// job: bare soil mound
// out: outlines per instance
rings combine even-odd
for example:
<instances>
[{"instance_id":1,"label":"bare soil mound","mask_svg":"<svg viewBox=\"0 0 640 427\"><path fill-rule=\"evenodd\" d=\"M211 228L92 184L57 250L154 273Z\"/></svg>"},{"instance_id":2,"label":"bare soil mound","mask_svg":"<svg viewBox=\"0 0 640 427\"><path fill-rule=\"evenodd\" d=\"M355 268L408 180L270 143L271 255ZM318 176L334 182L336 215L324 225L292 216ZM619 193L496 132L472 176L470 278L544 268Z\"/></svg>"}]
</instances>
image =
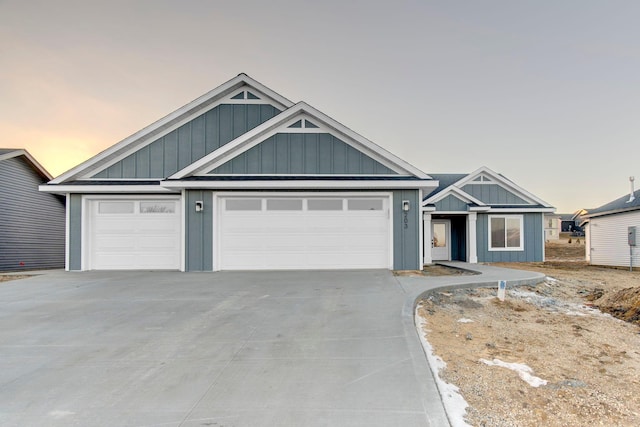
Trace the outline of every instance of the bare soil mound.
<instances>
[{"instance_id":1,"label":"bare soil mound","mask_svg":"<svg viewBox=\"0 0 640 427\"><path fill-rule=\"evenodd\" d=\"M604 312L626 321L640 325L640 287L633 287L620 290L607 295L603 291L601 297L594 300L594 306Z\"/></svg>"}]
</instances>

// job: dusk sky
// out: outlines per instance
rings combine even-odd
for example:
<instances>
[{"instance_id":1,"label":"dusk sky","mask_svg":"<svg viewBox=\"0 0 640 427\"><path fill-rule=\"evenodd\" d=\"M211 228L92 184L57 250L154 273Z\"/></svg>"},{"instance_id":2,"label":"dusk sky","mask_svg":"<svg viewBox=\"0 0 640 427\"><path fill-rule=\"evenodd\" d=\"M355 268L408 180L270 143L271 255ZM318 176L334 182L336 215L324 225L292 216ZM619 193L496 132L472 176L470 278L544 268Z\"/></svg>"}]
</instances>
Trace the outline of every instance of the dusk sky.
<instances>
[{"instance_id":1,"label":"dusk sky","mask_svg":"<svg viewBox=\"0 0 640 427\"><path fill-rule=\"evenodd\" d=\"M243 72L294 102L304 101L428 173L465 173L487 165L556 207L560 213L596 207L628 193L630 174L640 179L640 3L636 1L532 1L343 1L273 0L269 1L159 0L0 0L0 148L25 148L55 176L67 170L237 75Z\"/></svg>"}]
</instances>

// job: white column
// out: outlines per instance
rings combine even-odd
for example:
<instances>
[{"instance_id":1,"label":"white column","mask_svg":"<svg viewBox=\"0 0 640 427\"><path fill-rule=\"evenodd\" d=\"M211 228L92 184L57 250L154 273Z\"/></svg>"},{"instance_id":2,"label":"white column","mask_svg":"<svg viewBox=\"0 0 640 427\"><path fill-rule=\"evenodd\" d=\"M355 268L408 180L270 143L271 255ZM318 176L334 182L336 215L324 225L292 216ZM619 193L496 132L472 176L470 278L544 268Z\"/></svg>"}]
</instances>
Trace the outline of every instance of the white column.
<instances>
[{"instance_id":1,"label":"white column","mask_svg":"<svg viewBox=\"0 0 640 427\"><path fill-rule=\"evenodd\" d=\"M478 263L477 252L477 241L476 237L477 233L477 212L469 212L467 218L467 234L468 258L468 262L473 264Z\"/></svg>"},{"instance_id":2,"label":"white column","mask_svg":"<svg viewBox=\"0 0 640 427\"><path fill-rule=\"evenodd\" d=\"M432 255L432 246L431 223L431 214L427 212L423 212L423 235L424 257L424 265L433 264Z\"/></svg>"}]
</instances>

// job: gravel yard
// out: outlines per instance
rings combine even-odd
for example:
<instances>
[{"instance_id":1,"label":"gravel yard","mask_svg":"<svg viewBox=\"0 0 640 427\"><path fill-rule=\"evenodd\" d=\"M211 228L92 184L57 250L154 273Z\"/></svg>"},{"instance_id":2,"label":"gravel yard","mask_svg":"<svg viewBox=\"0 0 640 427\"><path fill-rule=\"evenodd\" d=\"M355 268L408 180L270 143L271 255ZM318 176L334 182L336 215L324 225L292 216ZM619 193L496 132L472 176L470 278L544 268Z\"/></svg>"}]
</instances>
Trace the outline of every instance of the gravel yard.
<instances>
[{"instance_id":1,"label":"gravel yard","mask_svg":"<svg viewBox=\"0 0 640 427\"><path fill-rule=\"evenodd\" d=\"M640 290L640 272L593 267L579 261L581 248L575 244L557 243L547 246L547 263L517 264L504 264L500 266L540 271L547 275L546 281L538 285L508 289L504 302L496 298L497 289L462 289L432 293L419 304L418 314L424 321L423 331L435 354L447 364L439 374L443 380L457 386L468 405L465 422L474 426L580 426L589 425L618 426L640 426L640 320L637 315ZM627 320L620 320L600 311L599 307Z\"/></svg>"}]
</instances>

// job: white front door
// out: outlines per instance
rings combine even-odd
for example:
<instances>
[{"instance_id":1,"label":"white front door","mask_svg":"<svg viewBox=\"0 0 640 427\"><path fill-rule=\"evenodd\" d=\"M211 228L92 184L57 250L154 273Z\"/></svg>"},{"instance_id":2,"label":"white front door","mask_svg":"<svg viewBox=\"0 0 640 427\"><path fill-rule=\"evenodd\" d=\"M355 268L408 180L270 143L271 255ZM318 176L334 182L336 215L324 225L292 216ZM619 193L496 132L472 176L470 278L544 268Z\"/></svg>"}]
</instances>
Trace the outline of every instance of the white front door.
<instances>
[{"instance_id":1,"label":"white front door","mask_svg":"<svg viewBox=\"0 0 640 427\"><path fill-rule=\"evenodd\" d=\"M450 242L450 220L433 220L431 224L432 230L432 261L448 261L451 259Z\"/></svg>"}]
</instances>

